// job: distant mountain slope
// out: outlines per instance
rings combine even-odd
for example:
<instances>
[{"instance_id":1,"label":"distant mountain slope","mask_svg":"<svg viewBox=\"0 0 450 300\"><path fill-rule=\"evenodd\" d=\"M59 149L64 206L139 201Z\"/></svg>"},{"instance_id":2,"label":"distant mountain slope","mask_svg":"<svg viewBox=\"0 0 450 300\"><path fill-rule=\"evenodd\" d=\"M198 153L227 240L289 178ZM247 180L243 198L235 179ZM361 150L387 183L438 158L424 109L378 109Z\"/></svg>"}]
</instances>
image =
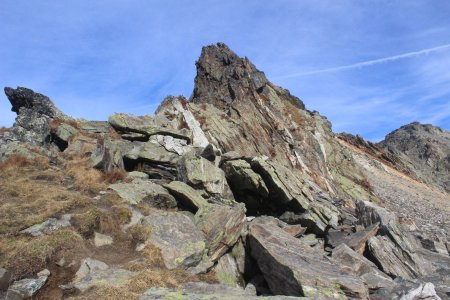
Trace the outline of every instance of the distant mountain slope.
<instances>
[{"instance_id":1,"label":"distant mountain slope","mask_svg":"<svg viewBox=\"0 0 450 300\"><path fill-rule=\"evenodd\" d=\"M429 124L422 124L416 122L403 126L387 135L385 139L378 144L388 152L400 158L404 163L408 164L411 170L418 178L426 183L431 184L450 193L450 132L444 130Z\"/></svg>"}]
</instances>

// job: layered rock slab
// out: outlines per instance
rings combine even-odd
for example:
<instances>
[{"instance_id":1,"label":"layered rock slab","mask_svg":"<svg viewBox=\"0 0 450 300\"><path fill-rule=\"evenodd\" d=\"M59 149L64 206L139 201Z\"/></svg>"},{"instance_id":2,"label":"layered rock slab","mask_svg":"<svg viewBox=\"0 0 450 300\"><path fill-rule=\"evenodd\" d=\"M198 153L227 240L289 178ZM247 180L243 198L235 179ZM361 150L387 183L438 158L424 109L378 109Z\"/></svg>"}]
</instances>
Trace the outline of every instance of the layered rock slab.
<instances>
[{"instance_id":1,"label":"layered rock slab","mask_svg":"<svg viewBox=\"0 0 450 300\"><path fill-rule=\"evenodd\" d=\"M275 294L297 296L310 296L331 295L337 297L350 297L364 299L368 297L368 291L366 286L357 276L347 273L342 272L339 266L331 262L311 248L287 233L277 226L268 224L264 226L256 222L249 225L248 239L250 244L251 254L255 259L265 278L271 291Z\"/></svg>"}]
</instances>

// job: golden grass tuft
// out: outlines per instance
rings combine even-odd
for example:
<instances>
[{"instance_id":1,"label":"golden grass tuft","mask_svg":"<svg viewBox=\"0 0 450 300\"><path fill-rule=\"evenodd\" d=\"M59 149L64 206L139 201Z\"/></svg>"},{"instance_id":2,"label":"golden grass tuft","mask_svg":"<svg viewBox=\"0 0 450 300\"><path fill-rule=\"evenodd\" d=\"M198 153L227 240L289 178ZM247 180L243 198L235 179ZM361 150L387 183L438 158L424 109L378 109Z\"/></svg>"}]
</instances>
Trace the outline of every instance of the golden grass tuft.
<instances>
[{"instance_id":1,"label":"golden grass tuft","mask_svg":"<svg viewBox=\"0 0 450 300\"><path fill-rule=\"evenodd\" d=\"M93 193L96 193L107 187L104 183L104 174L100 171L91 167L89 158L75 158L71 160L66 162L65 166L65 170L67 174L73 177L76 188L81 191Z\"/></svg>"},{"instance_id":2,"label":"golden grass tuft","mask_svg":"<svg viewBox=\"0 0 450 300\"><path fill-rule=\"evenodd\" d=\"M63 229L50 234L34 238L26 237L20 237L14 236L0 239L0 265L4 266L13 273L14 278L21 278L29 275L33 275L47 267L47 262L56 260L59 253L66 251L79 252L83 250L84 246L83 239L75 232L69 229Z\"/></svg>"},{"instance_id":3,"label":"golden grass tuft","mask_svg":"<svg viewBox=\"0 0 450 300\"><path fill-rule=\"evenodd\" d=\"M124 181L126 177L127 174L125 170L121 169L115 169L113 170L104 172L103 174L102 181L103 181L110 184L116 183L118 181Z\"/></svg>"}]
</instances>

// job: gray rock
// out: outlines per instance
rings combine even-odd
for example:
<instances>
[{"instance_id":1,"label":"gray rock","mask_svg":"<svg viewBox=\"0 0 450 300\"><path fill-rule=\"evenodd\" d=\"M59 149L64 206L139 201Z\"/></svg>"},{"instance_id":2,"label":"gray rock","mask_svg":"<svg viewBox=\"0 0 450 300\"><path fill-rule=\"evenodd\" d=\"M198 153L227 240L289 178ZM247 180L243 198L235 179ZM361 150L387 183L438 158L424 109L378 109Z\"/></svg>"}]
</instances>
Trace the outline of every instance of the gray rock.
<instances>
[{"instance_id":1,"label":"gray rock","mask_svg":"<svg viewBox=\"0 0 450 300\"><path fill-rule=\"evenodd\" d=\"M299 299L298 297L278 296L258 296L258 297L250 292L239 288L233 288L223 284L210 284L202 282L193 282L184 285L184 287L180 290L155 287L149 289L138 299L143 300L171 299L188 300L215 300L219 299L228 300L245 299L254 300L263 299L280 300Z\"/></svg>"},{"instance_id":2,"label":"gray rock","mask_svg":"<svg viewBox=\"0 0 450 300\"><path fill-rule=\"evenodd\" d=\"M233 207L218 205L210 205L199 210L195 216L195 220L196 226L204 233L207 242L208 254L212 261L216 261L234 245L242 234L246 220L245 211L245 207L243 204L239 204Z\"/></svg>"},{"instance_id":3,"label":"gray rock","mask_svg":"<svg viewBox=\"0 0 450 300\"><path fill-rule=\"evenodd\" d=\"M236 287L236 288L240 287L242 288L244 284L244 280L242 275L239 271L236 261L231 254L227 253L221 257L218 261L216 266L214 267L214 271L219 282L227 285L231 287Z\"/></svg>"},{"instance_id":4,"label":"gray rock","mask_svg":"<svg viewBox=\"0 0 450 300\"><path fill-rule=\"evenodd\" d=\"M129 133L136 133L143 134L147 136L160 135L165 135L180 139L184 139L190 142L192 133L188 130L175 130L170 128L166 128L156 125L152 117L148 116L143 116L139 117L131 115L121 113L117 113L112 115L108 118L108 122L117 130Z\"/></svg>"},{"instance_id":5,"label":"gray rock","mask_svg":"<svg viewBox=\"0 0 450 300\"><path fill-rule=\"evenodd\" d=\"M253 171L249 163L243 160L231 160L233 161L228 161L222 164L222 168L224 171L228 182L235 196L240 202L244 202L250 211L254 211L258 209L268 196L269 192L261 176Z\"/></svg>"},{"instance_id":6,"label":"gray rock","mask_svg":"<svg viewBox=\"0 0 450 300\"><path fill-rule=\"evenodd\" d=\"M382 272L377 269L376 265L344 244L341 244L333 250L331 259L343 267L349 268L363 280L371 290L375 290L381 288L392 288L394 284L393 280L388 276Z\"/></svg>"},{"instance_id":7,"label":"gray rock","mask_svg":"<svg viewBox=\"0 0 450 300\"><path fill-rule=\"evenodd\" d=\"M120 197L128 203L131 204L145 203L152 207L164 209L174 208L178 205L174 197L162 186L152 182L149 180L136 179L129 183L121 183L111 184L109 188L117 192Z\"/></svg>"},{"instance_id":8,"label":"gray rock","mask_svg":"<svg viewBox=\"0 0 450 300\"><path fill-rule=\"evenodd\" d=\"M61 287L64 289L76 288L81 292L85 292L90 288L97 285L103 285L106 283L112 286L119 286L127 284L128 279L130 279L133 273L127 270L122 269L112 268L100 261L88 258L82 261L80 268L75 275L75 277L71 284Z\"/></svg>"},{"instance_id":9,"label":"gray rock","mask_svg":"<svg viewBox=\"0 0 450 300\"><path fill-rule=\"evenodd\" d=\"M341 268L316 252L317 251L306 245L298 239L294 238L277 226L269 225L263 226L260 224L252 222L249 227L249 238L251 254L255 259L265 278L272 293L276 294L298 296L324 297L325 295L339 297L343 297L344 294L349 297L360 298L368 298L368 291L364 284L360 279L353 275L342 272Z\"/></svg>"},{"instance_id":10,"label":"gray rock","mask_svg":"<svg viewBox=\"0 0 450 300\"><path fill-rule=\"evenodd\" d=\"M362 255L364 252L367 241L372 237L376 235L379 229L378 223L376 224L370 225L367 229L361 230L354 233L349 233L339 230L332 231L328 231L327 238L327 244L332 247L336 247L343 243L345 244L358 253Z\"/></svg>"},{"instance_id":11,"label":"gray rock","mask_svg":"<svg viewBox=\"0 0 450 300\"><path fill-rule=\"evenodd\" d=\"M371 202L367 201L358 200L356 203L356 212L359 220L361 224L367 227L373 224L380 223L381 227L390 224L394 224L398 221L394 213L390 212L386 209L379 206Z\"/></svg>"},{"instance_id":12,"label":"gray rock","mask_svg":"<svg viewBox=\"0 0 450 300\"><path fill-rule=\"evenodd\" d=\"M11 300L18 300L27 299L33 296L44 286L47 281L48 277L46 276L41 276L37 278L28 278L16 281L9 287L6 295L6 299Z\"/></svg>"},{"instance_id":13,"label":"gray rock","mask_svg":"<svg viewBox=\"0 0 450 300\"><path fill-rule=\"evenodd\" d=\"M55 137L61 141L67 144L68 143L70 138L79 132L78 131L78 130L69 124L63 123L62 124L58 126L54 132Z\"/></svg>"},{"instance_id":14,"label":"gray rock","mask_svg":"<svg viewBox=\"0 0 450 300\"><path fill-rule=\"evenodd\" d=\"M234 199L225 177L225 173L220 168L216 167L213 163L202 157L197 155L193 152L189 152L180 159L177 166L178 172L178 179L198 189L202 189L212 196L219 196L228 199Z\"/></svg>"},{"instance_id":15,"label":"gray rock","mask_svg":"<svg viewBox=\"0 0 450 300\"><path fill-rule=\"evenodd\" d=\"M209 206L209 204L202 196L199 192L191 187L185 183L178 181L173 181L168 184L162 185L181 203L181 207L185 207L196 212L203 207Z\"/></svg>"},{"instance_id":16,"label":"gray rock","mask_svg":"<svg viewBox=\"0 0 450 300\"><path fill-rule=\"evenodd\" d=\"M49 98L43 95L26 88L20 87L16 89L5 87L5 93L12 106L12 111L17 113L17 118L11 130L11 133L16 140L30 144L39 145L44 145L48 140L50 133L49 123L55 118L68 118L60 110L59 111Z\"/></svg>"},{"instance_id":17,"label":"gray rock","mask_svg":"<svg viewBox=\"0 0 450 300\"><path fill-rule=\"evenodd\" d=\"M28 234L29 234L36 237L36 236L40 236L42 235L51 233L53 231L63 228L71 226L70 220L72 216L68 214L64 214L59 220L55 218L51 218L44 222L39 224L34 225L28 228L21 231L21 233Z\"/></svg>"},{"instance_id":18,"label":"gray rock","mask_svg":"<svg viewBox=\"0 0 450 300\"><path fill-rule=\"evenodd\" d=\"M381 266L381 270L387 274L395 277L399 276L408 279L413 279L425 274L425 271L423 266L424 262L423 259L416 254L403 249L399 247L386 236L378 236L368 239L368 249L378 265Z\"/></svg>"},{"instance_id":19,"label":"gray rock","mask_svg":"<svg viewBox=\"0 0 450 300\"><path fill-rule=\"evenodd\" d=\"M204 234L196 228L192 220L186 215L176 212L167 212L159 211L150 214L142 220L142 225L148 227L151 231L150 235L147 242L152 244L160 250L166 267L170 269L181 267L187 268L195 266L201 261L206 250L206 244Z\"/></svg>"},{"instance_id":20,"label":"gray rock","mask_svg":"<svg viewBox=\"0 0 450 300\"><path fill-rule=\"evenodd\" d=\"M117 169L124 169L124 165L123 156L127 153L132 149L132 145L122 140L111 140L107 138L99 138L96 142L95 150L91 154L91 165L95 168L100 169L104 171L111 171Z\"/></svg>"},{"instance_id":21,"label":"gray rock","mask_svg":"<svg viewBox=\"0 0 450 300\"><path fill-rule=\"evenodd\" d=\"M149 179L149 175L143 172L136 171L132 171L132 172L127 173L127 178L130 178L131 180L138 179Z\"/></svg>"},{"instance_id":22,"label":"gray rock","mask_svg":"<svg viewBox=\"0 0 450 300\"><path fill-rule=\"evenodd\" d=\"M113 238L110 236L96 232L94 234L94 244L96 247L100 247L108 245L111 245L113 242Z\"/></svg>"},{"instance_id":23,"label":"gray rock","mask_svg":"<svg viewBox=\"0 0 450 300\"><path fill-rule=\"evenodd\" d=\"M175 153L181 156L182 155L188 152L192 149L189 145L188 147L188 141L184 139L175 138L171 136L157 135L153 135L149 140L160 145L164 147L167 151Z\"/></svg>"}]
</instances>

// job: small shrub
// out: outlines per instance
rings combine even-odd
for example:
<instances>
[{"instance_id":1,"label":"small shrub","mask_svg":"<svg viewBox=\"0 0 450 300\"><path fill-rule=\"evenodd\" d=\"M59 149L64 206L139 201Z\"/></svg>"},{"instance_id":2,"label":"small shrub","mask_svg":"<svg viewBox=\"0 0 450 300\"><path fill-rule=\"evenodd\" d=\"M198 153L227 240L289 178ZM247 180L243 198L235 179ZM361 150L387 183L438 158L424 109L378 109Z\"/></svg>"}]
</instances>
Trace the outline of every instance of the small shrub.
<instances>
[{"instance_id":1,"label":"small shrub","mask_svg":"<svg viewBox=\"0 0 450 300\"><path fill-rule=\"evenodd\" d=\"M131 220L132 214L131 210L126 207L120 206L113 206L112 209L115 216L117 217L119 224L121 224L121 225L129 223Z\"/></svg>"},{"instance_id":2,"label":"small shrub","mask_svg":"<svg viewBox=\"0 0 450 300\"><path fill-rule=\"evenodd\" d=\"M83 216L83 218L79 227L79 231L82 235L86 237L90 237L93 235L94 231L98 230L100 227L100 221L102 214L102 213L99 209L95 208L94 208L90 210Z\"/></svg>"},{"instance_id":3,"label":"small shrub","mask_svg":"<svg viewBox=\"0 0 450 300\"><path fill-rule=\"evenodd\" d=\"M148 238L151 232L150 228L147 227L140 224L136 224L129 228L129 233L131 234L132 238L135 243L141 243L145 242Z\"/></svg>"},{"instance_id":4,"label":"small shrub","mask_svg":"<svg viewBox=\"0 0 450 300\"><path fill-rule=\"evenodd\" d=\"M21 155L10 155L4 162L0 163L0 170L2 171L15 170L19 168L23 167L29 164L29 162L27 158Z\"/></svg>"}]
</instances>

